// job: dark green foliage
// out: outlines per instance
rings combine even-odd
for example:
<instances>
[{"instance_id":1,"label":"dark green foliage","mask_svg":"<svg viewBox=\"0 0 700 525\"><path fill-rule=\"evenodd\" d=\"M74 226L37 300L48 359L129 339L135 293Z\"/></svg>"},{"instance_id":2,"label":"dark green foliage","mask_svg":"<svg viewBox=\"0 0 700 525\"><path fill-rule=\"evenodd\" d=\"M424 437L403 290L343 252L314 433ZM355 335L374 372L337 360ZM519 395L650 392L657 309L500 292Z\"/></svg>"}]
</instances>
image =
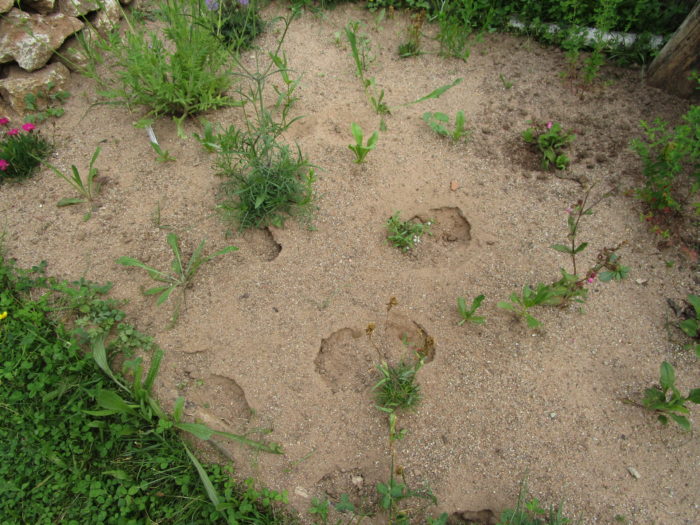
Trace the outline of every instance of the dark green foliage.
<instances>
[{"instance_id":1,"label":"dark green foliage","mask_svg":"<svg viewBox=\"0 0 700 525\"><path fill-rule=\"evenodd\" d=\"M377 405L380 410L391 413L399 409L411 409L416 407L421 399L420 385L416 381L416 376L424 361L420 360L414 363L401 361L398 365L390 365L383 363L377 367L382 376L380 380L374 387Z\"/></svg>"},{"instance_id":2,"label":"dark green foliage","mask_svg":"<svg viewBox=\"0 0 700 525\"><path fill-rule=\"evenodd\" d=\"M106 353L151 348L151 341L125 323L118 302L102 297L110 288L82 280L71 284L43 276L43 265L28 271L18 270L0 254L0 405L3 411L0 433L0 510L3 523L136 523L205 524L243 522L270 523L276 520L269 502L251 484L239 488L222 467L211 465L202 466L223 503L218 511L211 502L183 442L167 420L158 418L155 405L141 403L126 390L116 394L114 381L99 369L93 355L85 352L82 344L103 339L113 332ZM135 374L140 372L139 359L124 363ZM149 372L142 388L149 389L155 376ZM121 400L123 410L107 410L108 402L119 408ZM159 359L156 351L150 360L155 363Z\"/></svg>"},{"instance_id":3,"label":"dark green foliage","mask_svg":"<svg viewBox=\"0 0 700 525\"><path fill-rule=\"evenodd\" d=\"M276 141L274 137L263 134L254 136L239 134L232 142L229 149L222 149L218 164L221 174L227 178L222 187L222 196L219 208L225 216L234 219L241 229L264 227L270 225L282 226L288 214L309 215L312 210L314 195L315 170L304 157L299 147L295 153L287 146Z\"/></svg>"},{"instance_id":4,"label":"dark green foliage","mask_svg":"<svg viewBox=\"0 0 700 525\"><path fill-rule=\"evenodd\" d=\"M33 125L29 123L20 128L10 128L7 124L0 126L0 179L0 183L7 179L17 179L26 178L35 173L42 160L46 159L53 149L52 143L42 136L40 132L34 129Z\"/></svg>"},{"instance_id":5,"label":"dark green foliage","mask_svg":"<svg viewBox=\"0 0 700 525\"><path fill-rule=\"evenodd\" d=\"M683 396L675 384L675 371L672 365L664 361L660 368L660 387L655 387L646 389L642 405L646 408L657 413L657 418L663 425L667 425L670 418L685 430L691 430L691 423L687 417L689 410L686 406L687 402L700 404L700 388L691 389L687 396Z\"/></svg>"},{"instance_id":6,"label":"dark green foliage","mask_svg":"<svg viewBox=\"0 0 700 525\"><path fill-rule=\"evenodd\" d=\"M683 194L693 194L700 190L700 106L693 105L683 118L684 123L674 128L669 128L666 122L656 119L652 125L642 121L641 125L646 135L645 139L634 139L631 144L632 149L639 155L643 163L643 172L645 179L645 184L638 192L639 197L655 210L680 210L684 200ZM680 176L686 173L690 176L690 184L683 184L683 180ZM682 186L690 186L689 192Z\"/></svg>"},{"instance_id":7,"label":"dark green foliage","mask_svg":"<svg viewBox=\"0 0 700 525\"><path fill-rule=\"evenodd\" d=\"M226 43L232 50L237 51L248 49L252 46L254 39L264 30L265 24L259 14L256 0L251 0L248 5L243 5L237 0L208 0L204 3L206 7L205 22L216 37Z\"/></svg>"}]
</instances>

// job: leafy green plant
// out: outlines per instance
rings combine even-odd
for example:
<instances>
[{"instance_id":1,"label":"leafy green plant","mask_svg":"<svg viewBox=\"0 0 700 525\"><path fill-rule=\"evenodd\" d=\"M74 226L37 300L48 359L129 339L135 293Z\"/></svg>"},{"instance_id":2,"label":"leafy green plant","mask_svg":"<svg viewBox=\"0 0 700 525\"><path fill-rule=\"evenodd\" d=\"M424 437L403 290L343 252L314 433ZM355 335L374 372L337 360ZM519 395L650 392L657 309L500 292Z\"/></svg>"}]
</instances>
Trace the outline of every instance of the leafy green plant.
<instances>
[{"instance_id":1,"label":"leafy green plant","mask_svg":"<svg viewBox=\"0 0 700 525\"><path fill-rule=\"evenodd\" d=\"M476 324L482 324L486 321L484 317L475 315L478 309L486 297L482 294L473 299L470 307L467 307L465 297L457 297L457 307L459 315L462 319L458 322L459 327L466 322L470 322Z\"/></svg>"},{"instance_id":2,"label":"leafy green plant","mask_svg":"<svg viewBox=\"0 0 700 525\"><path fill-rule=\"evenodd\" d=\"M458 111L455 116L454 125L452 130L448 129L450 119L448 115L444 113L438 112L433 113L427 112L423 114L423 120L439 135L451 138L453 142L457 142L463 137L469 137L470 131L466 129L464 111Z\"/></svg>"},{"instance_id":3,"label":"leafy green plant","mask_svg":"<svg viewBox=\"0 0 700 525\"><path fill-rule=\"evenodd\" d=\"M503 74L499 74L499 78L502 84L505 89L510 89L513 87L514 83L506 78Z\"/></svg>"},{"instance_id":4,"label":"leafy green plant","mask_svg":"<svg viewBox=\"0 0 700 525\"><path fill-rule=\"evenodd\" d=\"M422 235L427 233L430 234L431 221L423 222L417 222L411 219L402 222L400 215L400 211L396 211L389 219L386 224L387 230L387 239L390 244L399 249L406 252L414 248L416 244L420 242Z\"/></svg>"},{"instance_id":5,"label":"leafy green plant","mask_svg":"<svg viewBox=\"0 0 700 525\"><path fill-rule=\"evenodd\" d=\"M228 68L229 52L207 26L192 21L202 18L203 2L187 2L183 0L160 0L156 14L168 29L161 33L144 27L136 26L127 18L129 28L122 38L118 33L113 33L106 38L97 38L85 44L105 53L110 57L110 70L113 74L104 79L97 74L94 65L88 73L104 87L99 93L112 103L123 104L130 108L145 107L148 117L172 116L176 118L180 135L182 121L189 116L208 110L239 104L226 94L233 84L233 79ZM93 57L99 56L92 48L88 54Z\"/></svg>"},{"instance_id":6,"label":"leafy green plant","mask_svg":"<svg viewBox=\"0 0 700 525\"><path fill-rule=\"evenodd\" d=\"M19 128L11 128L4 132L0 138L0 183L5 180L26 178L32 175L53 149L52 143L43 137L32 122L26 122ZM0 128L8 126L10 120L3 116L0 120Z\"/></svg>"},{"instance_id":7,"label":"leafy green plant","mask_svg":"<svg viewBox=\"0 0 700 525\"><path fill-rule=\"evenodd\" d=\"M58 118L62 116L65 111L63 107L59 107L70 97L70 92L63 90L55 90L56 86L54 82L48 82L45 87L41 88L36 94L31 92L26 94L24 98L25 107L29 113L25 118L26 121L36 124L41 123L51 118Z\"/></svg>"},{"instance_id":8,"label":"leafy green plant","mask_svg":"<svg viewBox=\"0 0 700 525\"><path fill-rule=\"evenodd\" d=\"M205 0L205 9L200 12L201 18L200 23L205 24L218 39L223 41L236 52L250 48L255 38L264 30L265 24L260 16L256 0Z\"/></svg>"},{"instance_id":9,"label":"leafy green plant","mask_svg":"<svg viewBox=\"0 0 700 525\"><path fill-rule=\"evenodd\" d=\"M509 298L510 302L504 301L498 302L497 306L513 313L518 317L525 320L528 326L534 329L540 327L542 323L529 313L530 308L535 306L547 304L552 298L552 291L549 286L540 283L534 289L529 285L524 286L521 293L512 293Z\"/></svg>"},{"instance_id":10,"label":"leafy green plant","mask_svg":"<svg viewBox=\"0 0 700 525\"><path fill-rule=\"evenodd\" d=\"M175 307L171 320L171 325L175 324L178 318L185 291L201 266L218 256L238 250L236 246L229 246L207 256L202 254L205 244L205 239L200 243L194 251L188 261L184 260L179 244L179 240L176 234L169 232L166 238L174 257L171 266L172 273L162 271L147 265L135 258L124 256L117 259L117 263L129 267L137 267L145 270L152 279L162 284L145 290L144 295L158 295L156 302L157 306L163 304L176 289L181 289L182 294Z\"/></svg>"},{"instance_id":11,"label":"leafy green plant","mask_svg":"<svg viewBox=\"0 0 700 525\"><path fill-rule=\"evenodd\" d=\"M691 430L691 424L686 415L689 414L689 409L685 406L688 401L696 404L700 404L700 388L692 389L685 398L675 385L675 371L672 365L664 361L660 368L660 387L653 387L645 390L645 396L641 403L643 407L656 413L658 419L663 425L667 425L670 418L685 430Z\"/></svg>"},{"instance_id":12,"label":"leafy green plant","mask_svg":"<svg viewBox=\"0 0 700 525\"><path fill-rule=\"evenodd\" d=\"M78 169L75 165L71 165L72 176L68 176L52 165L46 162L43 163L51 169L54 173L67 182L80 194L80 197L74 198L63 198L56 204L60 207L84 203L92 204L100 189L100 185L96 178L98 175L98 170L94 165L101 151L100 147L97 147L90 161L86 178L84 181Z\"/></svg>"},{"instance_id":13,"label":"leafy green plant","mask_svg":"<svg viewBox=\"0 0 700 525\"><path fill-rule=\"evenodd\" d=\"M0 371L0 401L6 422L0 426L0 477L6 481L0 501L0 514L7 523L42 523L143 522L146 516L156 522L177 525L220 522L283 523L283 515L262 497L264 492L232 480L230 468L200 462L187 449L176 425L184 422L166 414L151 395L162 353L126 323L118 301L103 297L111 287L82 280L71 283L44 275L45 262L29 270L17 268L0 251L0 346L3 350ZM278 446L231 434L256 450L279 452ZM145 369L140 358L133 359L135 350L150 352L150 366ZM123 363L129 380L111 368L110 359ZM283 501L286 495L275 493L276 501Z\"/></svg>"},{"instance_id":14,"label":"leafy green plant","mask_svg":"<svg viewBox=\"0 0 700 525\"><path fill-rule=\"evenodd\" d=\"M422 27L425 21L426 16L426 12L423 10L412 15L411 22L407 29L407 38L405 42L399 45L398 52L400 58L408 58L413 56L417 56L421 54L421 45Z\"/></svg>"},{"instance_id":15,"label":"leafy green plant","mask_svg":"<svg viewBox=\"0 0 700 525\"><path fill-rule=\"evenodd\" d=\"M377 368L381 375L381 379L373 387L378 409L388 413L392 413L400 409L411 409L416 407L421 399L420 385L416 381L416 376L425 361L421 358L414 363L403 361L396 365L390 365L385 362L380 364Z\"/></svg>"},{"instance_id":16,"label":"leafy green plant","mask_svg":"<svg viewBox=\"0 0 700 525\"><path fill-rule=\"evenodd\" d=\"M689 294L686 301L692 306L694 313L690 315L679 323L679 327L686 335L695 340L700 339L700 296L693 294ZM700 343L695 343L688 346L690 347L694 347L696 354L700 358Z\"/></svg>"},{"instance_id":17,"label":"leafy green plant","mask_svg":"<svg viewBox=\"0 0 700 525\"><path fill-rule=\"evenodd\" d=\"M572 523L569 518L564 517L562 505L556 508L550 506L549 510L543 508L541 504L537 498L529 498L527 492L527 484L523 480L515 508L504 510L499 517L498 525L566 525Z\"/></svg>"},{"instance_id":18,"label":"leafy green plant","mask_svg":"<svg viewBox=\"0 0 700 525\"><path fill-rule=\"evenodd\" d=\"M680 210L684 201L700 190L700 106L694 105L683 117L684 123L671 130L663 120L656 119L652 125L642 120L641 125L646 135L646 139L634 139L631 143L631 147L642 159L645 184L636 194L654 210ZM687 191L687 197L679 197L681 193L677 179L686 171L690 178L690 187Z\"/></svg>"},{"instance_id":19,"label":"leafy green plant","mask_svg":"<svg viewBox=\"0 0 700 525\"><path fill-rule=\"evenodd\" d=\"M356 154L355 163L363 163L367 154L375 148L378 140L378 131L374 132L367 141L366 145L364 144L362 128L357 124L353 122L351 125L352 134L355 140L355 145L349 145L348 148Z\"/></svg>"},{"instance_id":20,"label":"leafy green plant","mask_svg":"<svg viewBox=\"0 0 700 525\"><path fill-rule=\"evenodd\" d=\"M170 155L169 151L162 149L160 145L156 142L150 141L150 145L157 155L157 161L161 163L174 162L176 159Z\"/></svg>"},{"instance_id":21,"label":"leafy green plant","mask_svg":"<svg viewBox=\"0 0 700 525\"><path fill-rule=\"evenodd\" d=\"M295 155L288 146L279 143L271 137L260 136L255 138L239 135L235 147L226 150L220 158L221 173L229 179L222 185L222 199L218 207L224 216L235 220L241 229L265 227L270 224L280 227L284 226L285 216L290 214L307 215L312 211L314 196L313 184L316 180L315 170L303 156L301 151L298 147ZM226 154L235 153L238 157L234 159Z\"/></svg>"},{"instance_id":22,"label":"leafy green plant","mask_svg":"<svg viewBox=\"0 0 700 525\"><path fill-rule=\"evenodd\" d=\"M558 169L564 169L568 167L570 160L562 151L574 138L573 134L563 131L560 124L551 121L544 124L535 124L522 133L522 137L527 143L536 145L542 155L542 169L547 170L551 167Z\"/></svg>"}]
</instances>

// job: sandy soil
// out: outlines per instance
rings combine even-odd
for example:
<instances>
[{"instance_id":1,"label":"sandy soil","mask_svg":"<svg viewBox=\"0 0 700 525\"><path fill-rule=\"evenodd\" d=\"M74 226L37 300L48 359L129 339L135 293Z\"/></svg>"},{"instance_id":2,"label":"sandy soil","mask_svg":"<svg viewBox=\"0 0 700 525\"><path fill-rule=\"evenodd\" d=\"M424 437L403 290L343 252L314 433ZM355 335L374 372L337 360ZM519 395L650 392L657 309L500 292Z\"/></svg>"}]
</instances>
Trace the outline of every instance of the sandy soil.
<instances>
[{"instance_id":1,"label":"sandy soil","mask_svg":"<svg viewBox=\"0 0 700 525\"><path fill-rule=\"evenodd\" d=\"M284 446L284 456L267 455L225 444L241 476L252 476L271 488L288 491L291 503L304 514L312 498L347 494L358 504L372 504L376 483L389 479L387 418L374 407L372 387L378 379L376 364L410 357L415 348L430 351L418 378L425 398L415 411L398 417L407 434L396 446L396 459L411 487L430 484L440 503L430 514L503 509L515 503L521 478L527 476L531 493L546 503L564 502L568 514L583 516L583 523L612 523L619 514L631 523L692 524L700 517L700 442L695 434L660 425L652 414L622 402L656 383L663 359L674 364L682 391L700 385L697 359L669 338L667 297L679 301L698 290L697 231L686 228L669 243L662 243L638 217L644 210L631 191L640 184L641 163L627 145L639 133L638 120L660 117L676 124L689 103L645 86L639 71L605 68L595 85L582 91L559 77L567 66L562 52L516 36L488 35L475 44L467 62L428 54L402 61L395 53L410 20L401 13L378 24L372 14L350 5L318 15L308 13L293 23L284 47L291 66L304 75L293 114L305 116L287 134L319 168L317 211L312 227L289 220L285 227L231 234L214 212L218 184L210 156L193 140L178 140L173 122L160 119L153 128L162 144L178 161L158 164L144 132L131 125L140 117L121 108L98 106L93 83L74 74L64 117L42 129L57 141L52 163L65 169L74 163L85 170L95 147L103 147L97 165L105 185L92 218L83 222L84 207L56 208L58 199L72 195L70 188L47 169L25 183L0 185L0 216L10 254L26 267L47 259L52 275L114 282L113 296L129 300L126 310L140 329L153 334L166 353L157 393L168 407L181 394L188 399L188 415L220 429L239 433L271 428L266 438ZM626 281L591 285L589 300L582 308L543 308L535 312L545 327L532 332L495 305L527 283L551 282L570 261L549 246L566 240L566 209L595 181L593 196L616 189L583 224L579 239L591 244L580 260L588 265L600 248L627 241L621 253L632 274ZM125 254L166 269L172 258L165 241L167 231L176 232L189 252L205 237L209 251L233 244L241 249L203 266L188 291L179 324L167 331L171 305L157 306L140 292L151 283L146 273L114 263ZM348 47L333 37L351 19L363 19L377 59L370 70L393 110L376 148L359 167L348 149L351 121L371 131L380 125L357 80ZM557 121L578 134L570 152L572 166L564 173L541 173L536 156L519 137L530 119ZM386 243L385 221L399 209L404 217L433 218L437 223L412 254L402 253ZM420 118L424 111L466 112L472 140L455 144L436 135ZM484 293L486 324L457 326L456 298ZM402 106L457 78L464 81L437 100ZM227 125L241 121L236 109L205 114L206 119ZM259 41L263 48L273 45L274 30ZM186 123L187 133L200 131L195 120ZM365 331L370 322L376 325L371 341ZM436 52L436 44L426 39L424 49ZM507 90L498 75L514 83Z\"/></svg>"}]
</instances>

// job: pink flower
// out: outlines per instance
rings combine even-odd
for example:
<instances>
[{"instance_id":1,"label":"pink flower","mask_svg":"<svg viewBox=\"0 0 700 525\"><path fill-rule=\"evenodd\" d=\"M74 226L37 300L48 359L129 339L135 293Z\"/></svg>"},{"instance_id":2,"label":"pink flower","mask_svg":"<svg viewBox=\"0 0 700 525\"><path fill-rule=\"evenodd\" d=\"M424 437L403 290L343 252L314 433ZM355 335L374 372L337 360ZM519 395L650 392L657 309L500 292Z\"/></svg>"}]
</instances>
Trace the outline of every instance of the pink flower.
<instances>
[{"instance_id":1,"label":"pink flower","mask_svg":"<svg viewBox=\"0 0 700 525\"><path fill-rule=\"evenodd\" d=\"M22 129L28 132L30 132L36 128L37 127L33 124L29 122L28 122L24 124L23 123Z\"/></svg>"},{"instance_id":2,"label":"pink flower","mask_svg":"<svg viewBox=\"0 0 700 525\"><path fill-rule=\"evenodd\" d=\"M5 125L9 123L10 122L8 118L4 117L0 118L0 125Z\"/></svg>"},{"instance_id":3,"label":"pink flower","mask_svg":"<svg viewBox=\"0 0 700 525\"><path fill-rule=\"evenodd\" d=\"M551 129L553 125L553 123L554 122L551 121L547 122L546 127L547 129Z\"/></svg>"},{"instance_id":4,"label":"pink flower","mask_svg":"<svg viewBox=\"0 0 700 525\"><path fill-rule=\"evenodd\" d=\"M19 129L15 128L8 130L6 134L11 136L19 134Z\"/></svg>"},{"instance_id":5,"label":"pink flower","mask_svg":"<svg viewBox=\"0 0 700 525\"><path fill-rule=\"evenodd\" d=\"M573 213L574 209L571 207L567 207L565 211L568 215L569 214Z\"/></svg>"},{"instance_id":6,"label":"pink flower","mask_svg":"<svg viewBox=\"0 0 700 525\"><path fill-rule=\"evenodd\" d=\"M4 171L8 168L10 164L5 160L4 159L0 159L0 171Z\"/></svg>"}]
</instances>

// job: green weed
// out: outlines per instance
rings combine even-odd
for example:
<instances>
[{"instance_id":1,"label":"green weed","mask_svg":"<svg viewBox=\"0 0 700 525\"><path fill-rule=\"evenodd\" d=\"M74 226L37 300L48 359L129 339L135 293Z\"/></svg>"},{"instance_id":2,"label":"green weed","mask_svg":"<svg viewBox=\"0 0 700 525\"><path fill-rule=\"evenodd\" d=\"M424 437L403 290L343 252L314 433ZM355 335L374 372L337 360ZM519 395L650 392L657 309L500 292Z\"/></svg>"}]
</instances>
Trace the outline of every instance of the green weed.
<instances>
[{"instance_id":1,"label":"green weed","mask_svg":"<svg viewBox=\"0 0 700 525\"><path fill-rule=\"evenodd\" d=\"M675 372L673 367L668 362L664 361L660 368L660 387L649 388L645 390L645 396L641 403L643 407L656 413L658 419L663 425L667 425L670 418L674 421L682 428L686 430L691 430L691 424L687 417L689 410L686 406L687 402L700 404L700 388L692 389L685 398L675 385Z\"/></svg>"},{"instance_id":2,"label":"green weed","mask_svg":"<svg viewBox=\"0 0 700 525\"><path fill-rule=\"evenodd\" d=\"M350 150L354 152L356 157L354 162L359 163L364 162L365 158L369 152L376 148L376 146L378 139L378 131L375 131L367 141L366 146L364 143L363 136L363 132L360 126L353 122L351 125L352 134L355 140L355 144L348 146Z\"/></svg>"},{"instance_id":3,"label":"green weed","mask_svg":"<svg viewBox=\"0 0 700 525\"><path fill-rule=\"evenodd\" d=\"M45 87L40 89L36 94L31 92L26 94L24 100L26 108L30 113L26 116L25 120L34 124L41 123L51 118L58 118L62 116L65 111L63 107L59 107L70 97L70 93L64 90L55 90L56 85L52 82L48 82Z\"/></svg>"},{"instance_id":4,"label":"green weed","mask_svg":"<svg viewBox=\"0 0 700 525\"><path fill-rule=\"evenodd\" d=\"M411 220L402 221L400 217L400 212L398 211L389 218L386 224L387 230L387 240L393 246L405 252L407 252L415 247L420 241L423 234L430 233L431 221L424 223Z\"/></svg>"},{"instance_id":5,"label":"green weed","mask_svg":"<svg viewBox=\"0 0 700 525\"><path fill-rule=\"evenodd\" d=\"M391 414L397 410L413 409L418 405L421 399L420 385L416 381L416 376L423 364L423 358L414 363L403 361L397 365L390 365L385 362L377 367L382 377L373 387L378 409Z\"/></svg>"},{"instance_id":6,"label":"green weed","mask_svg":"<svg viewBox=\"0 0 700 525\"><path fill-rule=\"evenodd\" d=\"M407 58L422 54L421 47L422 27L425 21L426 15L425 9L413 14L411 22L406 31L406 41L399 45L398 52L400 58Z\"/></svg>"},{"instance_id":7,"label":"green weed","mask_svg":"<svg viewBox=\"0 0 700 525\"><path fill-rule=\"evenodd\" d=\"M130 108L144 107L150 117L171 116L176 117L179 128L184 118L208 110L238 104L225 93L232 87L233 81L228 66L230 56L228 51L208 28L201 24L191 23L201 17L202 4L198 2L186 2L182 0L161 0L158 5L157 16L168 28L163 34L132 24L129 20L129 29L122 38L115 32L106 38L84 43L93 57L100 51L109 55L111 76L105 80L95 73L94 64L90 75L98 80L104 88L99 93L112 103L123 104Z\"/></svg>"},{"instance_id":8,"label":"green weed","mask_svg":"<svg viewBox=\"0 0 700 525\"><path fill-rule=\"evenodd\" d=\"M687 301L693 309L693 313L689 314L688 317L679 323L679 327L689 338L696 340L700 339L700 296L693 294L688 294ZM690 348L694 348L697 356L700 357L700 343L695 342L687 346Z\"/></svg>"},{"instance_id":9,"label":"green weed","mask_svg":"<svg viewBox=\"0 0 700 525\"><path fill-rule=\"evenodd\" d=\"M27 122L19 128L11 128L4 132L0 140L0 183L5 180L26 178L35 173L41 162L49 156L53 149L53 144L42 136L33 123ZM8 126L10 122L8 118L2 117L0 121L0 128Z\"/></svg>"},{"instance_id":10,"label":"green weed","mask_svg":"<svg viewBox=\"0 0 700 525\"><path fill-rule=\"evenodd\" d=\"M631 143L631 147L642 159L645 185L637 191L638 196L654 210L680 210L683 203L700 190L700 106L694 105L683 117L684 123L671 130L663 120L656 119L652 125L642 120L641 125L646 134L645 139L634 139ZM682 186L677 179L687 171L690 180L689 189L681 190L678 186Z\"/></svg>"},{"instance_id":11,"label":"green weed","mask_svg":"<svg viewBox=\"0 0 700 525\"><path fill-rule=\"evenodd\" d=\"M527 492L527 486L525 481L522 481L521 487L515 509L507 509L503 511L499 517L498 525L566 525L571 523L571 520L563 515L563 506L555 507L550 506L548 510L543 507L537 498L529 498Z\"/></svg>"},{"instance_id":12,"label":"green weed","mask_svg":"<svg viewBox=\"0 0 700 525\"><path fill-rule=\"evenodd\" d=\"M551 122L544 124L536 124L523 132L522 136L526 143L537 145L542 157L542 169L547 170L551 167L562 170L568 167L570 160L562 151L574 138L573 134L564 131L559 123Z\"/></svg>"},{"instance_id":13,"label":"green weed","mask_svg":"<svg viewBox=\"0 0 700 525\"><path fill-rule=\"evenodd\" d=\"M162 353L154 347L151 340L126 323L118 301L104 297L111 285L99 285L84 280L68 283L44 275L45 262L29 270L18 269L0 253L0 346L3 350L0 368L0 400L5 422L0 427L0 477L6 481L0 501L0 514L7 523L84 523L101 522L140 523L146 521L182 525L227 522L282 523L280 515L251 484L240 486L231 479L229 468L200 463L187 449L176 427L183 421L165 414L150 392L155 381ZM123 357L128 380L110 367L109 360ZM150 366L145 371L140 358L132 359L135 350L150 351ZM273 444L245 442L258 450L278 452L279 448ZM284 494L275 494L278 500L284 500Z\"/></svg>"},{"instance_id":14,"label":"green weed","mask_svg":"<svg viewBox=\"0 0 700 525\"><path fill-rule=\"evenodd\" d=\"M255 38L264 31L265 24L260 16L256 0L241 2L237 0L205 0L205 9L200 12L200 23L208 27L215 36L236 52L250 48Z\"/></svg>"},{"instance_id":15,"label":"green weed","mask_svg":"<svg viewBox=\"0 0 700 525\"><path fill-rule=\"evenodd\" d=\"M173 162L177 160L173 157L172 157L169 151L162 149L160 145L156 142L151 141L150 144L152 148L157 155L156 160L161 163Z\"/></svg>"},{"instance_id":16,"label":"green weed","mask_svg":"<svg viewBox=\"0 0 700 525\"><path fill-rule=\"evenodd\" d=\"M513 82L507 79L506 78L503 74L499 74L499 78L503 86L507 90L512 88L514 84L513 83Z\"/></svg>"},{"instance_id":17,"label":"green weed","mask_svg":"<svg viewBox=\"0 0 700 525\"><path fill-rule=\"evenodd\" d=\"M450 118L447 114L439 112L432 113L430 112L423 113L423 120L437 133L442 136L449 137L453 142L457 142L463 137L468 138L471 132L465 128L465 117L463 111L458 111L455 116L453 129L448 129Z\"/></svg>"},{"instance_id":18,"label":"green weed","mask_svg":"<svg viewBox=\"0 0 700 525\"><path fill-rule=\"evenodd\" d=\"M151 279L163 284L144 290L144 295L158 295L156 302L157 306L163 304L176 289L180 289L182 293L174 309L170 324L173 325L177 322L184 297L185 291L201 266L218 256L238 250L236 246L229 246L207 256L202 254L205 244L205 239L200 243L194 251L188 261L184 260L179 244L179 238L173 233L167 233L167 243L173 253L173 260L171 264L171 273L154 268L134 258L125 256L118 258L116 262L124 266L141 268L146 271Z\"/></svg>"},{"instance_id":19,"label":"green weed","mask_svg":"<svg viewBox=\"0 0 700 525\"><path fill-rule=\"evenodd\" d=\"M467 307L466 300L462 297L457 297L457 308L461 319L458 323L459 327L466 322L477 324L482 324L486 321L484 317L475 315L485 298L486 297L482 294L473 299L470 307Z\"/></svg>"},{"instance_id":20,"label":"green weed","mask_svg":"<svg viewBox=\"0 0 700 525\"><path fill-rule=\"evenodd\" d=\"M84 203L92 205L93 202L100 190L100 185L96 178L98 175L98 170L94 165L101 150L98 146L94 152L88 167L88 173L84 181L78 169L75 165L71 165L72 176L68 176L52 165L46 162L42 162L58 176L70 184L80 195L80 197L74 198L65 198L60 200L56 205L60 207ZM87 216L89 218L89 212Z\"/></svg>"}]
</instances>

